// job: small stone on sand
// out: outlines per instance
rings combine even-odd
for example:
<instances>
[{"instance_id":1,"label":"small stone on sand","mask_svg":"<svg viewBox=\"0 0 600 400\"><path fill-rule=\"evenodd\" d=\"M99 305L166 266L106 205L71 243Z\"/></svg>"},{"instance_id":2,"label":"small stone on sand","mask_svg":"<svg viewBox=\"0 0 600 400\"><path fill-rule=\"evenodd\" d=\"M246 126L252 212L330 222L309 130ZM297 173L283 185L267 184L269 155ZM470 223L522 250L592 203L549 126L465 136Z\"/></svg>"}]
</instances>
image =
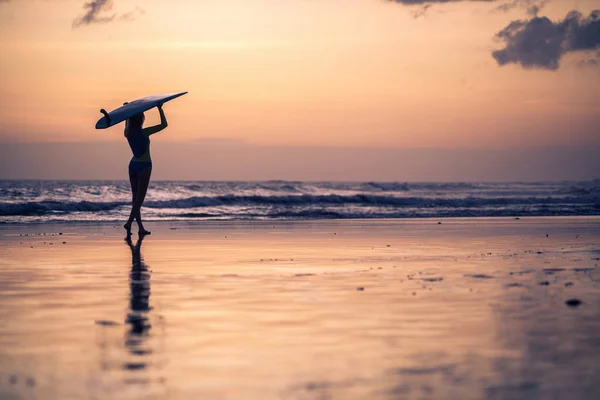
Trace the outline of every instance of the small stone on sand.
<instances>
[{"instance_id":1,"label":"small stone on sand","mask_svg":"<svg viewBox=\"0 0 600 400\"><path fill-rule=\"evenodd\" d=\"M581 305L582 303L582 301L574 298L575 299L570 299L566 301L565 300L565 304L569 306L570 307L577 307Z\"/></svg>"},{"instance_id":2,"label":"small stone on sand","mask_svg":"<svg viewBox=\"0 0 600 400\"><path fill-rule=\"evenodd\" d=\"M365 288L363 287L357 287L356 290L359 291L364 291Z\"/></svg>"},{"instance_id":3,"label":"small stone on sand","mask_svg":"<svg viewBox=\"0 0 600 400\"><path fill-rule=\"evenodd\" d=\"M107 320L97 320L95 321L96 325L105 326L117 326L120 324L118 323L113 321Z\"/></svg>"}]
</instances>

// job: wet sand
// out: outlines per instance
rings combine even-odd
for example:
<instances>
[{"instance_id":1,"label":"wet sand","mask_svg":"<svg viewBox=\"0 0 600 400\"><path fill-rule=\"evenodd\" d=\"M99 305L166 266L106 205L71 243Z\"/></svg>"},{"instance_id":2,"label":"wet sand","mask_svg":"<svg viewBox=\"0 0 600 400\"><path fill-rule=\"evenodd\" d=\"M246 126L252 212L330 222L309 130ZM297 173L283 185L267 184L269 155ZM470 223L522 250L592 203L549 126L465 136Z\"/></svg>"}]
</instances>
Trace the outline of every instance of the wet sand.
<instances>
[{"instance_id":1,"label":"wet sand","mask_svg":"<svg viewBox=\"0 0 600 400\"><path fill-rule=\"evenodd\" d=\"M147 223L154 232L139 244L135 234L130 244L123 240L122 228L108 224L0 225L0 399L481 399L587 399L600 397L600 218L521 218L371 221Z\"/></svg>"}]
</instances>

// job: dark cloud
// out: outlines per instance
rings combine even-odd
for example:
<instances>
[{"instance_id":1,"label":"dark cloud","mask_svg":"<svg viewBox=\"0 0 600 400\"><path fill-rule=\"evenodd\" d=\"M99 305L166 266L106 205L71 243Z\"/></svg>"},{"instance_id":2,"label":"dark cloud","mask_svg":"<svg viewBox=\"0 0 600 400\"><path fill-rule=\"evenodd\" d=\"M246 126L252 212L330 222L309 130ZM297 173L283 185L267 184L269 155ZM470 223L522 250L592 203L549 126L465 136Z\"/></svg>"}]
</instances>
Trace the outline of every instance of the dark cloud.
<instances>
[{"instance_id":1,"label":"dark cloud","mask_svg":"<svg viewBox=\"0 0 600 400\"><path fill-rule=\"evenodd\" d=\"M541 10L550 0L512 0L501 4L494 8L494 11L499 12L507 12L516 8L525 9L527 14L533 17L538 15Z\"/></svg>"},{"instance_id":2,"label":"dark cloud","mask_svg":"<svg viewBox=\"0 0 600 400\"><path fill-rule=\"evenodd\" d=\"M585 18L578 11L572 11L561 21L555 23L546 17L536 17L525 21L521 20L513 21L495 36L505 43L505 48L493 52L492 55L500 66L515 62L525 68L542 68L554 70L558 69L561 57L567 53L579 51L590 51L600 47L600 10L595 10L590 13L589 17Z\"/></svg>"},{"instance_id":3,"label":"dark cloud","mask_svg":"<svg viewBox=\"0 0 600 400\"><path fill-rule=\"evenodd\" d=\"M138 7L131 11L123 14L117 15L117 13L111 13L113 6L112 0L92 0L83 4L85 12L83 15L77 18L73 23L74 28L95 23L107 23L116 20L133 21L138 16L145 14L145 12L142 8Z\"/></svg>"},{"instance_id":4,"label":"dark cloud","mask_svg":"<svg viewBox=\"0 0 600 400\"><path fill-rule=\"evenodd\" d=\"M116 17L116 14L114 13L110 15L102 15L111 10L113 6L112 0L94 0L87 2L82 6L86 10L85 14L77 18L73 23L73 27L78 27L84 25L88 25L94 23L105 23L113 21Z\"/></svg>"},{"instance_id":5,"label":"dark cloud","mask_svg":"<svg viewBox=\"0 0 600 400\"><path fill-rule=\"evenodd\" d=\"M422 5L429 4L459 2L463 1L478 2L494 2L498 0L386 0L388 1L406 5Z\"/></svg>"},{"instance_id":6,"label":"dark cloud","mask_svg":"<svg viewBox=\"0 0 600 400\"><path fill-rule=\"evenodd\" d=\"M416 19L426 15L427 11L433 5L429 4L428 4L421 6L417 11L413 12L413 18L415 18Z\"/></svg>"},{"instance_id":7,"label":"dark cloud","mask_svg":"<svg viewBox=\"0 0 600 400\"><path fill-rule=\"evenodd\" d=\"M493 9L494 11L507 12L516 8L525 9L528 15L537 16L537 13L551 0L386 0L386 1L409 6L416 6L416 5L428 7L437 4L467 2L490 3L501 3ZM426 10L425 8L420 13L418 12L414 15L422 16Z\"/></svg>"},{"instance_id":8,"label":"dark cloud","mask_svg":"<svg viewBox=\"0 0 600 400\"><path fill-rule=\"evenodd\" d=\"M420 8L412 13L414 18L418 18L425 15L429 8L436 4L442 4L463 2L494 3L501 3L492 10L496 12L507 12L513 9L518 8L525 9L528 15L534 16L551 0L385 0L385 1L408 6L420 6Z\"/></svg>"},{"instance_id":9,"label":"dark cloud","mask_svg":"<svg viewBox=\"0 0 600 400\"><path fill-rule=\"evenodd\" d=\"M538 14L541 10L549 1L550 0L544 0L546 1L541 1L530 5L527 9L527 14L533 17L537 16Z\"/></svg>"},{"instance_id":10,"label":"dark cloud","mask_svg":"<svg viewBox=\"0 0 600 400\"><path fill-rule=\"evenodd\" d=\"M582 60L578 61L576 65L580 67L589 67L587 66L595 67L599 65L600 65L600 54L598 54L598 58L596 59L590 59Z\"/></svg>"}]
</instances>

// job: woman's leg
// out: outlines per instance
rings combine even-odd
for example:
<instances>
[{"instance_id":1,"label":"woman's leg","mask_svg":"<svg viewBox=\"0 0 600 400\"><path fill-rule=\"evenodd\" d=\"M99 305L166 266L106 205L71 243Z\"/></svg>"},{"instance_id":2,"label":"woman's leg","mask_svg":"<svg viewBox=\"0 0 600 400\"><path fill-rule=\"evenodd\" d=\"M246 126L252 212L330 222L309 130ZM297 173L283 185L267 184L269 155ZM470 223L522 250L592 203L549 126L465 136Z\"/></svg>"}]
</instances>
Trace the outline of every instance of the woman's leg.
<instances>
[{"instance_id":1,"label":"woman's leg","mask_svg":"<svg viewBox=\"0 0 600 400\"><path fill-rule=\"evenodd\" d=\"M144 201L146 195L150 180L152 170L152 166L141 171L137 175L137 192L135 196L135 200L133 204L132 210L132 214L137 221L140 233L147 234L151 232L145 230L142 220L141 215L141 207Z\"/></svg>"},{"instance_id":2,"label":"woman's leg","mask_svg":"<svg viewBox=\"0 0 600 400\"><path fill-rule=\"evenodd\" d=\"M133 206L136 200L138 189L138 179L136 173L130 169L129 172L129 178L131 187L132 195L132 209L128 220L124 226L124 227L129 235L131 232L131 226L135 216L133 212L134 211Z\"/></svg>"}]
</instances>

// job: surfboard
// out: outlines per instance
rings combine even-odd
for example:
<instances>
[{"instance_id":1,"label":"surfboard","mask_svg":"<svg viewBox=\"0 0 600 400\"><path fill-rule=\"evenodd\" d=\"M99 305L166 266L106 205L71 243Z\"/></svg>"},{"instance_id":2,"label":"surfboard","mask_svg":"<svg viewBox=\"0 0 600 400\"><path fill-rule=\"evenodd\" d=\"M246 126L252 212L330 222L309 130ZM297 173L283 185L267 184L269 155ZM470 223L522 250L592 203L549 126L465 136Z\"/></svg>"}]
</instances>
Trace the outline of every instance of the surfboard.
<instances>
[{"instance_id":1,"label":"surfboard","mask_svg":"<svg viewBox=\"0 0 600 400\"><path fill-rule=\"evenodd\" d=\"M97 122L95 128L98 129L105 129L124 121L136 115L144 112L152 108L184 95L189 92L178 92L180 93L159 94L145 97L128 102L110 112L106 112L106 110L102 109L100 111L104 116Z\"/></svg>"}]
</instances>

